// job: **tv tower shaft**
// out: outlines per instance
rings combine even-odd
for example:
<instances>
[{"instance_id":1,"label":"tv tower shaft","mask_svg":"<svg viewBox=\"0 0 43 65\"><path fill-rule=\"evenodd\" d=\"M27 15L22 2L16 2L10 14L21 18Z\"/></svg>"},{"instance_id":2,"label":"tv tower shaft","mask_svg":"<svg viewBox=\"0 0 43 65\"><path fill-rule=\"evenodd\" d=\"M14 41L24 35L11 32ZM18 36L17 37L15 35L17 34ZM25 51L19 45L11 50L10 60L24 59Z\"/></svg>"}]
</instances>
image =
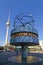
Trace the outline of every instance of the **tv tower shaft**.
<instances>
[{"instance_id":1,"label":"tv tower shaft","mask_svg":"<svg viewBox=\"0 0 43 65\"><path fill-rule=\"evenodd\" d=\"M5 45L9 43L8 40L9 32L10 20L10 16L9 14L8 20L6 24L7 28L6 33L5 44Z\"/></svg>"}]
</instances>

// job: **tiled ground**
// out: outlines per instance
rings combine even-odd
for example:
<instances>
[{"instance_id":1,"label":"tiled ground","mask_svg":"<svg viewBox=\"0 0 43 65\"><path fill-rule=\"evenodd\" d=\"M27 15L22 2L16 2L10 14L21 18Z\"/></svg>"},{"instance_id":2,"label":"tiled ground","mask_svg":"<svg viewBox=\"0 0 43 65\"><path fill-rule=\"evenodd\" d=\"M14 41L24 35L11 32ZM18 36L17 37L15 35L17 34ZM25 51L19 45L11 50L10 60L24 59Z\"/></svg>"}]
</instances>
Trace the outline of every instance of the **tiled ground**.
<instances>
[{"instance_id":1,"label":"tiled ground","mask_svg":"<svg viewBox=\"0 0 43 65\"><path fill-rule=\"evenodd\" d=\"M13 50L12 52L5 52L4 50L3 52L0 52L0 65L35 65L36 64L37 65L39 64L39 65L43 65L43 61L37 64L37 63L34 64L32 63L32 64L29 64L27 63L27 64L26 63L21 63L22 64L11 62L8 60L9 57L15 56L17 54ZM41 57L43 59L43 54L42 53L30 53L28 55L32 55L32 56ZM42 63L40 64L40 63Z\"/></svg>"}]
</instances>

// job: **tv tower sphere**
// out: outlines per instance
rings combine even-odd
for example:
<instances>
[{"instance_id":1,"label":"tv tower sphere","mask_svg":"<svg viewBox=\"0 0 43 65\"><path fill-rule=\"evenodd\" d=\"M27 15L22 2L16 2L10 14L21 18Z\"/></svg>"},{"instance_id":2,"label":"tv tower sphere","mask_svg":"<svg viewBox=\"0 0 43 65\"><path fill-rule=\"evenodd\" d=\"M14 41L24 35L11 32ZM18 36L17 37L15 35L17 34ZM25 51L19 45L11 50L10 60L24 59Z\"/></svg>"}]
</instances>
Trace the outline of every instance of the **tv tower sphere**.
<instances>
[{"instance_id":1,"label":"tv tower sphere","mask_svg":"<svg viewBox=\"0 0 43 65\"><path fill-rule=\"evenodd\" d=\"M9 20L6 24L8 27L10 24Z\"/></svg>"}]
</instances>

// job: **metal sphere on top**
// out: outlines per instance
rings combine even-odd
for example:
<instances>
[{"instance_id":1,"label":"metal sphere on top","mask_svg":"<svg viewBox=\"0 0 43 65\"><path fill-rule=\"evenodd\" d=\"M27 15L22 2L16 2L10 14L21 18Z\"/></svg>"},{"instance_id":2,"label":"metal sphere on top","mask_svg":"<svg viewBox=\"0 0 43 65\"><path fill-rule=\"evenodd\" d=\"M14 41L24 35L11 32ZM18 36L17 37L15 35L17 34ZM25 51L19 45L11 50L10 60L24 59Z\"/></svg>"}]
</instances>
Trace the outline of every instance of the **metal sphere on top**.
<instances>
[{"instance_id":1,"label":"metal sphere on top","mask_svg":"<svg viewBox=\"0 0 43 65\"><path fill-rule=\"evenodd\" d=\"M15 26L19 27L24 26L28 24L31 26L35 25L34 24L34 19L32 15L33 14L27 13L21 13L15 17L14 22L14 28Z\"/></svg>"}]
</instances>

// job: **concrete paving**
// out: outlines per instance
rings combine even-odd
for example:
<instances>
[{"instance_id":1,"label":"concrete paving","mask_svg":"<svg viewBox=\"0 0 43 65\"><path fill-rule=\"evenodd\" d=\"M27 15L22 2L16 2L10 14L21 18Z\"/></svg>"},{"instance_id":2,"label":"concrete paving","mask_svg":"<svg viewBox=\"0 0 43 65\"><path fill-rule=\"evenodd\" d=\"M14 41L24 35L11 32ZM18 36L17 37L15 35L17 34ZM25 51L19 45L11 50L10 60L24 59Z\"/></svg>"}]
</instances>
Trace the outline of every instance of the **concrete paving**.
<instances>
[{"instance_id":1,"label":"concrete paving","mask_svg":"<svg viewBox=\"0 0 43 65\"><path fill-rule=\"evenodd\" d=\"M0 52L0 65L27 65L29 64L27 63L28 64L24 63L20 63L22 64L18 63L10 62L8 59L8 58L16 55L16 53L14 51L10 52L2 51L4 52ZM43 53L28 53L28 55L30 55L42 58L43 59ZM37 65L39 64L40 65L43 65L43 60L42 60L41 64L40 63L36 64L38 63L34 63ZM28 65L33 65L34 65L33 63L31 64L31 63Z\"/></svg>"}]
</instances>

